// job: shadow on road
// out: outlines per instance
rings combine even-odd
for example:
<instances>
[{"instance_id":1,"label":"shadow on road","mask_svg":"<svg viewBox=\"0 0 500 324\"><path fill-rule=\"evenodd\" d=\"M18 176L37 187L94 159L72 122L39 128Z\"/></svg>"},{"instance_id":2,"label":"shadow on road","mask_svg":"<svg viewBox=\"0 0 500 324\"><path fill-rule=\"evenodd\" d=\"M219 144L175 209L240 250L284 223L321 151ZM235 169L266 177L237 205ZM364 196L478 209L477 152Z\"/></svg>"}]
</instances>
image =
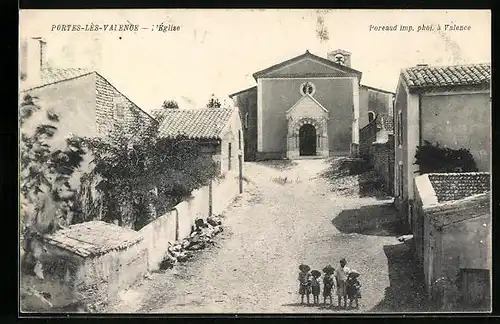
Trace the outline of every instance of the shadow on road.
<instances>
[{"instance_id":1,"label":"shadow on road","mask_svg":"<svg viewBox=\"0 0 500 324\"><path fill-rule=\"evenodd\" d=\"M378 205L363 206L358 209L342 210L332 221L333 225L341 232L346 234L355 233L366 235L387 236L396 236L403 233L403 226L397 216L397 212L391 204L380 204Z\"/></svg>"},{"instance_id":2,"label":"shadow on road","mask_svg":"<svg viewBox=\"0 0 500 324\"><path fill-rule=\"evenodd\" d=\"M359 197L372 197L378 200L387 200L393 198L386 193L383 182L375 171L371 171L367 172L358 175Z\"/></svg>"},{"instance_id":3,"label":"shadow on road","mask_svg":"<svg viewBox=\"0 0 500 324\"><path fill-rule=\"evenodd\" d=\"M411 240L403 243L392 245L384 245L384 251L388 260L389 278L390 286L385 289L385 294L384 299L371 309L370 312L427 312L432 311L426 298L423 275L416 265L413 255Z\"/></svg>"}]
</instances>

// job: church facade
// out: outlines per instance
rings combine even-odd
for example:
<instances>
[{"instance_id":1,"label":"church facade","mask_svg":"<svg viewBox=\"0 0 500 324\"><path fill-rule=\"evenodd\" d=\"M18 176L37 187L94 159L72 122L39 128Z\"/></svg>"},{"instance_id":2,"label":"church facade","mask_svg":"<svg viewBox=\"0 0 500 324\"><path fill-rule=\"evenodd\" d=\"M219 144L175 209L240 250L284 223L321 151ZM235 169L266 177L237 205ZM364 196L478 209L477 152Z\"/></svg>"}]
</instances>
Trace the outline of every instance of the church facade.
<instances>
[{"instance_id":1,"label":"church facade","mask_svg":"<svg viewBox=\"0 0 500 324\"><path fill-rule=\"evenodd\" d=\"M393 93L386 91L361 85L362 72L356 70L351 67L351 54L343 49L329 52L326 59L308 52L260 71L252 74L258 85L230 95L239 108L242 121L246 160L321 158L338 155L356 155L359 142L359 129L368 124L369 119L379 113L387 114L392 111Z\"/></svg>"}]
</instances>

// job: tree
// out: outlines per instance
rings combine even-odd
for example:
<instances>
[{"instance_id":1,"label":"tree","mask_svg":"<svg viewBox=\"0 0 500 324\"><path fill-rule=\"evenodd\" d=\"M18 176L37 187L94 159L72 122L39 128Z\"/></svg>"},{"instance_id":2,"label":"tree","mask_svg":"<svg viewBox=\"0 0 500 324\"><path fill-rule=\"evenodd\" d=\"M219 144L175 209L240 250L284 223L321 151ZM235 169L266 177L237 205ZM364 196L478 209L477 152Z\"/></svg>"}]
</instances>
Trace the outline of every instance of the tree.
<instances>
[{"instance_id":1,"label":"tree","mask_svg":"<svg viewBox=\"0 0 500 324\"><path fill-rule=\"evenodd\" d=\"M21 208L20 212L21 230L23 238L23 248L26 252L23 257L22 263L29 268L36 262L32 253L32 245L39 236L52 232L59 228L70 224L75 213L80 212L76 197L76 190L71 187L69 181L75 170L80 166L85 152L78 142L71 138L67 138L65 147L58 149L51 147L50 139L54 137L58 130L59 116L51 111L44 111L46 120L35 127L34 131L30 132L23 128L31 117L42 109L36 103L36 97L26 94L23 98L19 108L19 118L21 129L20 156L21 171L20 176Z\"/></svg>"},{"instance_id":2,"label":"tree","mask_svg":"<svg viewBox=\"0 0 500 324\"><path fill-rule=\"evenodd\" d=\"M218 98L217 99L213 93L212 95L208 102L206 106L208 108L220 108L221 106L220 100Z\"/></svg>"},{"instance_id":3,"label":"tree","mask_svg":"<svg viewBox=\"0 0 500 324\"><path fill-rule=\"evenodd\" d=\"M424 141L424 145L417 147L417 151L415 155L416 163L414 164L419 165L419 174L431 173L462 172L477 172L478 169L472 155L468 149L460 148L462 149L452 149L440 146L439 143L433 144L428 141Z\"/></svg>"},{"instance_id":4,"label":"tree","mask_svg":"<svg viewBox=\"0 0 500 324\"><path fill-rule=\"evenodd\" d=\"M167 109L179 109L179 107L178 103L174 100L165 100L162 105L162 108Z\"/></svg>"},{"instance_id":5,"label":"tree","mask_svg":"<svg viewBox=\"0 0 500 324\"><path fill-rule=\"evenodd\" d=\"M137 230L141 228L173 206L164 206L167 200L174 205L190 195L191 191L208 183L207 181L215 176L216 170L215 162L203 155L198 143L181 135L175 138L157 138L158 124L153 123L145 129L137 128L144 123L136 121L132 130L117 126L113 132L112 140L97 138L87 138L83 139L85 147L88 147L94 158L92 171L88 174L89 178L96 179L97 190L103 198L103 220L109 222L117 221L119 225L133 228ZM158 195L152 193L158 191Z\"/></svg>"}]
</instances>

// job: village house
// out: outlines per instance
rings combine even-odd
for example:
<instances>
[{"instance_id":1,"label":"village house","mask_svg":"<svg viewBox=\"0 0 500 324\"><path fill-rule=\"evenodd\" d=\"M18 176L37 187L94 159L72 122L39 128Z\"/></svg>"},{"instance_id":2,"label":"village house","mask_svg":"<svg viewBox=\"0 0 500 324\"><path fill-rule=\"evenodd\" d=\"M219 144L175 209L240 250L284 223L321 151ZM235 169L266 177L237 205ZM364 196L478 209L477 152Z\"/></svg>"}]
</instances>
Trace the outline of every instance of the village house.
<instances>
[{"instance_id":1,"label":"village house","mask_svg":"<svg viewBox=\"0 0 500 324\"><path fill-rule=\"evenodd\" d=\"M219 164L221 173L237 173L241 170L244 157L244 149L243 136L240 117L237 108L224 108L185 109L159 109L154 111L154 115L160 122L158 137L167 138L174 138L180 135L184 135L189 139L197 141L202 147L203 152L211 156Z\"/></svg>"},{"instance_id":2,"label":"village house","mask_svg":"<svg viewBox=\"0 0 500 324\"><path fill-rule=\"evenodd\" d=\"M29 38L21 41L21 80L20 84L21 94L21 100L26 95L38 98L37 103L42 108L43 112L32 117L23 127L23 131L27 131L39 124L46 111L49 110L59 115L58 131L54 140L53 144L59 144L69 134L88 137L107 136L117 125L128 126L139 124L145 127L156 122L153 117L144 111L118 90L98 72L77 68L57 68L49 66L46 61L46 50L47 44L42 38ZM141 122L136 124L137 117Z\"/></svg>"},{"instance_id":3,"label":"village house","mask_svg":"<svg viewBox=\"0 0 500 324\"><path fill-rule=\"evenodd\" d=\"M380 112L388 112L392 104L393 93L360 84L362 73L351 67L351 53L343 50L336 50L327 54L327 59L308 52L252 74L258 85L229 95L239 109L243 127L245 146L245 157L249 160L278 159L286 158L293 159L317 157L326 157L336 155L357 155L359 142L359 129L363 127Z\"/></svg>"},{"instance_id":4,"label":"village house","mask_svg":"<svg viewBox=\"0 0 500 324\"><path fill-rule=\"evenodd\" d=\"M21 280L23 287L32 287L44 293L45 297L40 299L46 300L46 305L42 309L49 311L57 311L68 307L89 306L97 310L105 309L108 304L116 301L119 292L128 287L143 276L148 271L147 246L142 243L143 238L141 234L133 230L100 221L93 221L84 223L76 224L51 234L44 235L41 240L37 242L35 252L43 267L42 278L31 276L23 276ZM32 297L28 293L20 299ZM29 302L24 304L33 304Z\"/></svg>"},{"instance_id":5,"label":"village house","mask_svg":"<svg viewBox=\"0 0 500 324\"><path fill-rule=\"evenodd\" d=\"M393 112L392 101L389 106L385 101L388 97L394 99L393 93L384 94L381 100L378 98L382 92L372 92L367 93L375 98L367 101L369 109L368 116L368 121L366 125L360 129L359 152L359 156L369 162L377 172L382 181L384 189L388 194L392 195L394 187L394 153L393 120Z\"/></svg>"},{"instance_id":6,"label":"village house","mask_svg":"<svg viewBox=\"0 0 500 324\"><path fill-rule=\"evenodd\" d=\"M490 309L492 255L491 246L492 216L491 209L490 174L485 172L475 173L434 173L417 176L414 182L415 202L413 206L414 221L412 225L414 236L416 258L423 270L428 297L435 302L438 309L450 311L457 310L471 311L486 310Z\"/></svg>"},{"instance_id":7,"label":"village house","mask_svg":"<svg viewBox=\"0 0 500 324\"><path fill-rule=\"evenodd\" d=\"M395 177L395 204L410 225L411 223L411 205L414 199L413 186L413 179L418 174L419 166L414 164L417 147L428 141L434 144L438 143L442 146L454 149L469 149L477 165L479 171L489 172L490 168L490 159L491 141L490 137L491 111L491 94L490 90L491 68L489 64L471 64L437 67L422 65L403 69L400 75L396 93L394 108L395 126L395 159L394 163Z\"/></svg>"},{"instance_id":8,"label":"village house","mask_svg":"<svg viewBox=\"0 0 500 324\"><path fill-rule=\"evenodd\" d=\"M75 68L56 68L48 65L46 56L47 44L43 39L36 37L22 40L20 57L21 63L20 101L29 95L41 109L24 122L21 131L29 135L33 133L39 125L47 122L46 115L48 111L58 115L57 132L46 142L54 149L64 149L66 145L66 139L71 136L86 137L108 137L120 127L132 140L135 133L142 130L147 131L154 129L150 126L157 125L157 121L134 103L118 90L98 72ZM70 184L73 189L78 189L81 184L81 178L84 173L88 172L91 159L90 154L86 154L80 166L73 174L70 180Z\"/></svg>"}]
</instances>

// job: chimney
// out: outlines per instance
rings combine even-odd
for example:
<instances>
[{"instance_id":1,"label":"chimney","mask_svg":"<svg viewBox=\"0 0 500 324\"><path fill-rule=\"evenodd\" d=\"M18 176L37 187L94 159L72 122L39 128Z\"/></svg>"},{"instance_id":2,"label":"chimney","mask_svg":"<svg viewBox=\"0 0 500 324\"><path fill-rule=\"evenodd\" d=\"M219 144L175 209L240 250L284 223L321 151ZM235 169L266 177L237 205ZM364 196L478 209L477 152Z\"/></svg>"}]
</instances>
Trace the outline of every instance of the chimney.
<instances>
[{"instance_id":1,"label":"chimney","mask_svg":"<svg viewBox=\"0 0 500 324\"><path fill-rule=\"evenodd\" d=\"M337 49L327 53L327 58L332 61L342 65L344 65L348 67L351 67L351 53L341 49Z\"/></svg>"},{"instance_id":2,"label":"chimney","mask_svg":"<svg viewBox=\"0 0 500 324\"><path fill-rule=\"evenodd\" d=\"M21 82L29 87L39 85L42 80L42 69L46 67L46 42L40 37L34 37L30 38L24 39L20 41L20 56Z\"/></svg>"}]
</instances>

